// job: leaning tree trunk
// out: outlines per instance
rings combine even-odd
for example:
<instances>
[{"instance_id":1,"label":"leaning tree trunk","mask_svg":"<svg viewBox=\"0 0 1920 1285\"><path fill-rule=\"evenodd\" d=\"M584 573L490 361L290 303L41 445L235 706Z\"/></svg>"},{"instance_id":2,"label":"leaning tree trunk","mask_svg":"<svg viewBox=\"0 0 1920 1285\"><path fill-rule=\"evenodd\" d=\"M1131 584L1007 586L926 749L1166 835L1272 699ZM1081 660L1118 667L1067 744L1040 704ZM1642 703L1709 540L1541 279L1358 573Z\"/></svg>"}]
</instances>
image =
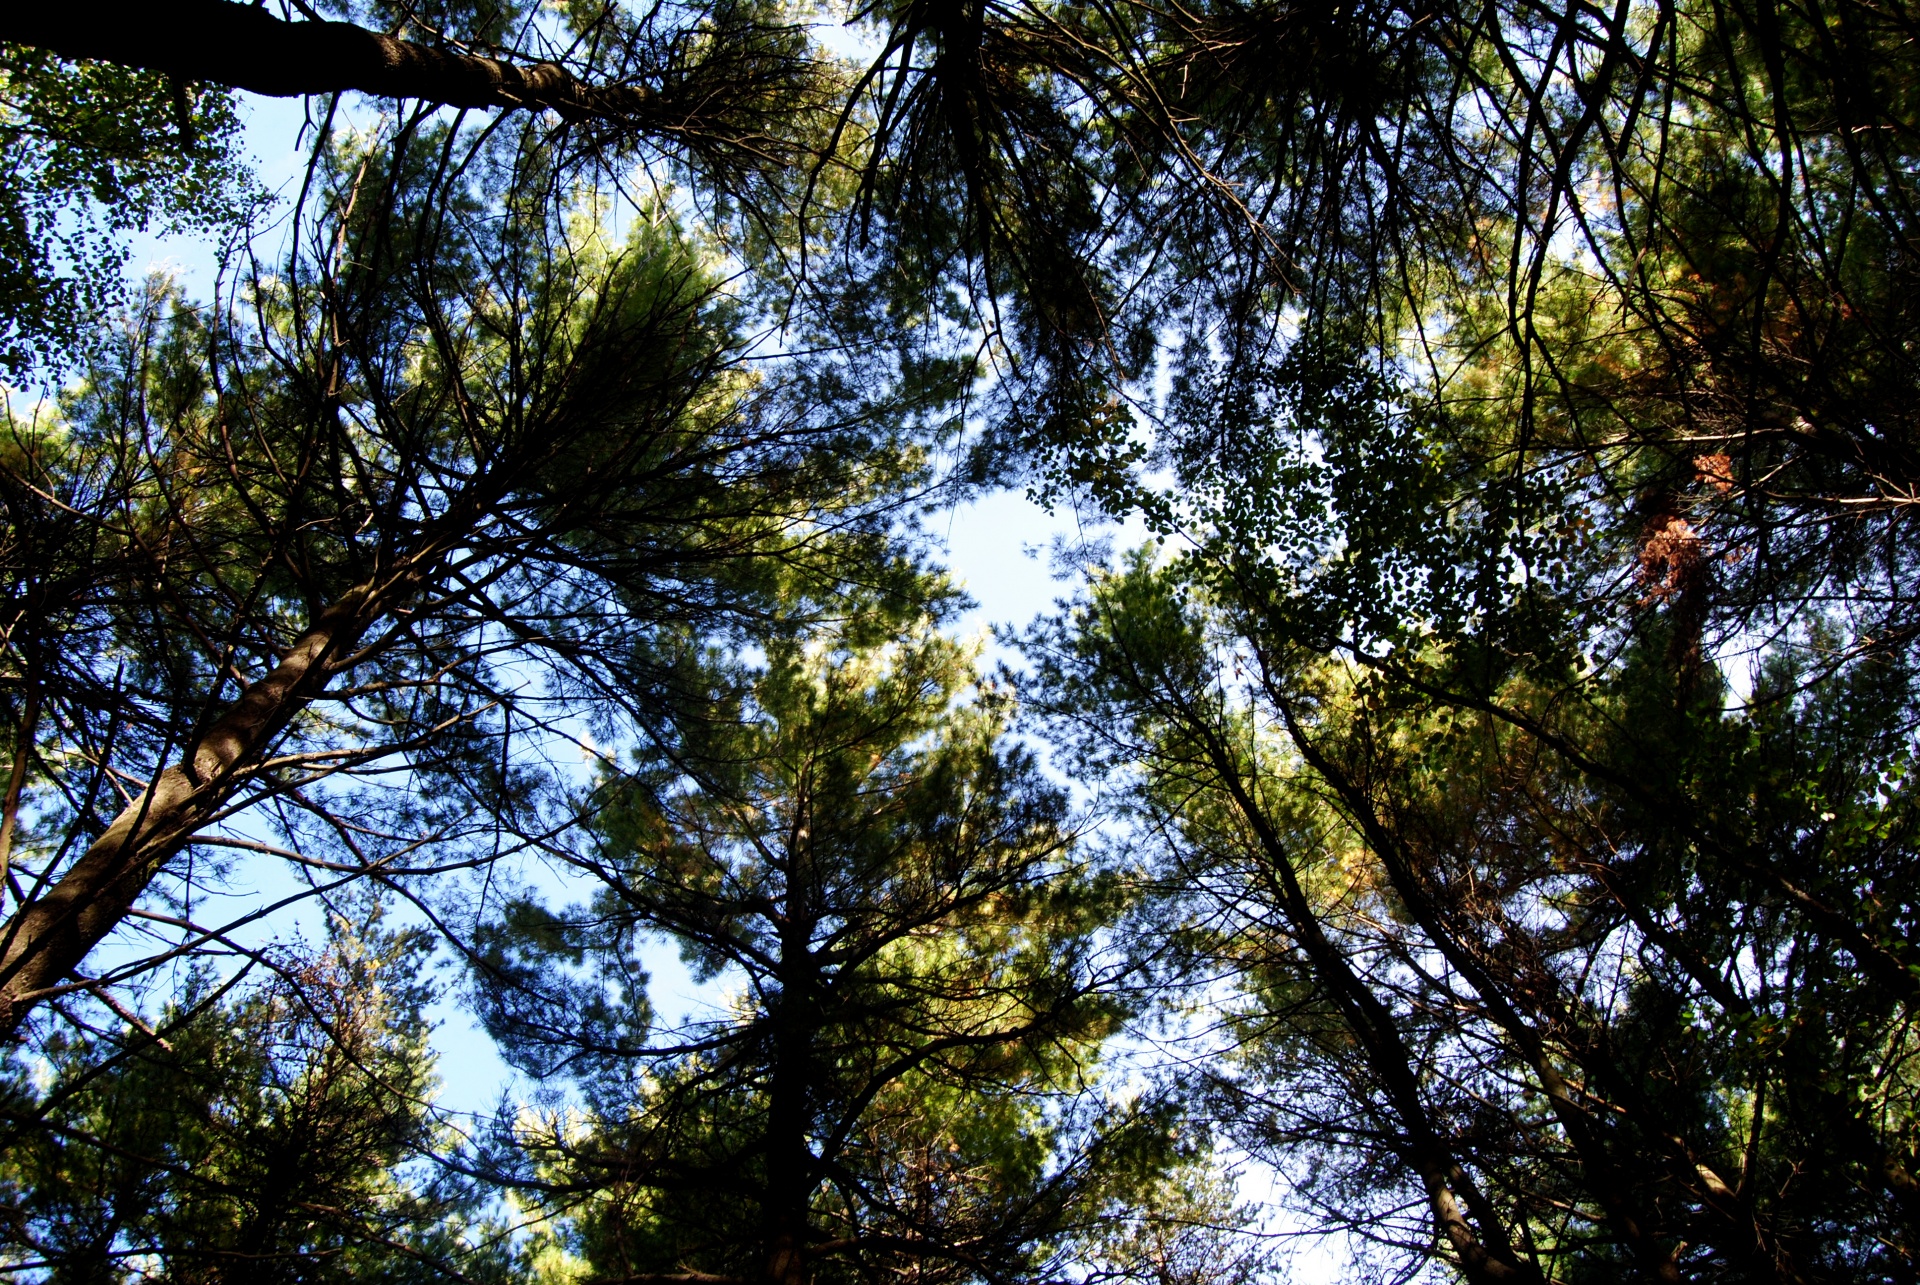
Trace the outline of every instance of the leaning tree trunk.
<instances>
[{"instance_id":1,"label":"leaning tree trunk","mask_svg":"<svg viewBox=\"0 0 1920 1285\"><path fill-rule=\"evenodd\" d=\"M335 661L350 653L371 622L416 587L421 576L415 563L402 571L352 588L316 616L267 676L248 686L230 708L209 727L179 763L160 772L145 791L129 803L51 889L19 909L0 935L0 1039L12 1035L38 1000L46 998L123 919L154 876L234 795L248 766L257 761L278 734L325 689Z\"/></svg>"},{"instance_id":2,"label":"leaning tree trunk","mask_svg":"<svg viewBox=\"0 0 1920 1285\"><path fill-rule=\"evenodd\" d=\"M1437 1236L1446 1242L1469 1285L1542 1285L1543 1278L1536 1265L1516 1250L1495 1206L1458 1159L1423 1102L1415 1060L1391 1014L1363 980L1353 972L1340 948L1328 937L1294 869L1290 852L1249 790L1234 755L1206 723L1182 711L1189 727L1199 735L1219 780L1265 856L1260 869L1317 981L1338 1005L1350 1031L1407 1135L1399 1154L1423 1186Z\"/></svg>"}]
</instances>

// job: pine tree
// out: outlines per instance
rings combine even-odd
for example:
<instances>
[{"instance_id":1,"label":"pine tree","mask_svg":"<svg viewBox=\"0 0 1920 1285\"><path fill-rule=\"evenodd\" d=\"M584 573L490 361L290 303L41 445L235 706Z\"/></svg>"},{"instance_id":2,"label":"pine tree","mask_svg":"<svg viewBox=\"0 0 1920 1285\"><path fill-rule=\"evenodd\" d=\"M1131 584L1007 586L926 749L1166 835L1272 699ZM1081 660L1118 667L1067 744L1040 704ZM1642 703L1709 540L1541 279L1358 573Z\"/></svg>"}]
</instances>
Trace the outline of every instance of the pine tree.
<instances>
[{"instance_id":1,"label":"pine tree","mask_svg":"<svg viewBox=\"0 0 1920 1285\"><path fill-rule=\"evenodd\" d=\"M5 1194L0 1262L30 1278L58 1281L269 1282L505 1279L515 1254L502 1228L489 1223L485 1194L433 1164L459 1143L433 1106L437 1083L424 1008L433 994L418 972L433 943L418 932L383 928L376 904L361 896L339 906L320 949L272 951L270 975L248 968L222 981L203 970L151 1024L136 1019L107 1029L79 1026L51 1044L37 1073L15 1062L5 1093L0 1188Z\"/></svg>"},{"instance_id":2,"label":"pine tree","mask_svg":"<svg viewBox=\"0 0 1920 1285\"><path fill-rule=\"evenodd\" d=\"M626 1280L1042 1280L1095 1255L1118 1217L1154 1220L1170 1198L1161 1176L1200 1156L1199 1134L1180 1142L1166 1101L1101 1082L1100 1055L1134 1005L1127 957L1110 938L1129 897L1123 881L1078 846L1064 797L1006 732L1008 702L974 682L972 651L918 620L891 634L888 613L860 610L844 628L767 637L761 663L714 669L712 718L608 771L590 799L593 842L570 859L597 886L588 903L556 912L522 900L492 926L478 980L493 1030L528 1070L577 1080L584 1112L516 1125L513 1142L595 1276ZM676 1029L649 1031L633 950L651 935L676 943L701 976L730 988L729 1012Z\"/></svg>"}]
</instances>

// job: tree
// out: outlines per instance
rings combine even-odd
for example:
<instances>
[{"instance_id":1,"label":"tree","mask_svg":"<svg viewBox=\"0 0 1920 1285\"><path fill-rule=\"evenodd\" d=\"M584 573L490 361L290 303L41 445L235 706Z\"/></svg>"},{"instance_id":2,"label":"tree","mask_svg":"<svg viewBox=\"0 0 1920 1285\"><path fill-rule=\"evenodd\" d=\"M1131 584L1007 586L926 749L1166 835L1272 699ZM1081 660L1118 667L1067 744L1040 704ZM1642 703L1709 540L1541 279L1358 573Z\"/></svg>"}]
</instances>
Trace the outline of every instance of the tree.
<instances>
[{"instance_id":1,"label":"tree","mask_svg":"<svg viewBox=\"0 0 1920 1285\"><path fill-rule=\"evenodd\" d=\"M433 944L421 934L385 932L375 914L355 922L336 916L319 952L277 952L264 985L238 975L218 985L202 972L151 1027L137 1019L106 1029L79 1027L51 1046L46 1085L37 1089L17 1079L7 1085L4 1165L0 1167L7 1231L0 1257L10 1271L59 1280L259 1281L504 1279L513 1256L502 1229L487 1224L472 1186L421 1171L422 1162L457 1145L432 1108L435 1080L418 965Z\"/></svg>"},{"instance_id":2,"label":"tree","mask_svg":"<svg viewBox=\"0 0 1920 1285\"><path fill-rule=\"evenodd\" d=\"M1341 857L1324 846L1310 810L1277 779L1274 750L1262 744L1260 711L1241 708L1217 684L1205 624L1176 580L1139 556L1128 574L1103 584L1073 625L1061 623L1032 641L1041 667L1035 683L1048 710L1080 744L1086 768L1137 773L1136 801L1147 832L1164 838L1167 883L1201 902L1200 914L1255 1005L1237 1022L1243 1057L1259 1059L1269 1045L1320 1051L1328 1063L1318 1089L1324 1118L1310 1108L1267 1106L1256 1088L1229 1118L1257 1148L1259 1121L1304 1116L1324 1146L1345 1135L1375 1141L1394 1169L1389 1208L1411 1183L1429 1214L1413 1243L1440 1244L1471 1281L1541 1280L1540 1272L1514 1245L1508 1221L1470 1168L1445 1104L1432 1101L1417 1022L1371 974L1370 961L1351 935L1376 910L1364 903L1350 910L1323 870ZM1367 1234L1391 1237L1391 1224L1374 1224ZM1246 1028L1267 1031L1266 1040L1247 1039ZM1301 1075L1281 1093L1307 1088Z\"/></svg>"},{"instance_id":3,"label":"tree","mask_svg":"<svg viewBox=\"0 0 1920 1285\"><path fill-rule=\"evenodd\" d=\"M1063 800L1024 751L1001 743L1008 707L989 691L957 704L973 673L969 651L921 621L890 637L895 617L867 611L842 631L788 630L765 637L762 665L715 671L712 718L606 772L591 799L592 838L563 856L597 885L588 903L557 912L523 898L502 911L480 937L474 973L492 1030L528 1071L573 1076L584 1094L583 1114L512 1125L525 1184L570 1224L568 1243L598 1277L628 1280L1051 1280L1067 1261L1094 1259L1112 1222L1159 1223L1164 1250L1184 1235L1170 1219L1182 1188L1164 1176L1206 1157L1197 1134L1177 1142L1167 1103L1089 1088L1101 1050L1132 1006L1129 960L1105 939L1124 906L1125 886L1077 850ZM633 951L650 934L676 942L700 975L737 984L730 1013L651 1033ZM1154 1279L1152 1262L1116 1236L1110 1270Z\"/></svg>"},{"instance_id":4,"label":"tree","mask_svg":"<svg viewBox=\"0 0 1920 1285\"><path fill-rule=\"evenodd\" d=\"M1215 1036L1237 1066L1211 1077L1223 1125L1247 1146L1296 1172L1329 1216L1407 1254L1441 1252L1470 1279L1905 1279L1914 1240L1911 1169L1917 1133L1907 1072L1907 982L1881 965L1899 940L1891 920L1909 903L1911 676L1879 655L1811 680L1784 655L1770 663L1744 709L1727 710L1717 676L1678 681L1663 637L1638 643L1615 671L1557 684L1515 675L1478 708L1460 701L1459 655L1332 659L1295 644L1192 561L1141 557L1097 588L1075 616L1034 637L1047 706L1095 768L1129 780L1142 831L1162 842L1168 883L1206 926L1195 945L1208 970L1239 975L1244 1007ZM1399 1207L1423 1191L1427 1219L1403 1224ZM1873 911L1831 916L1868 887Z\"/></svg>"},{"instance_id":5,"label":"tree","mask_svg":"<svg viewBox=\"0 0 1920 1285\"><path fill-rule=\"evenodd\" d=\"M1201 1077L1241 1143L1294 1166L1308 1195L1400 1251L1475 1279L1903 1279L1912 1275L1915 1141L1904 1071L1916 965L1905 775L1913 629L1914 16L1899 4L992 4L864 8L883 47L863 76L805 76L797 37L748 42L793 130L763 129L808 164L734 184L726 165L766 158L622 112L650 30L686 33L690 84L735 10L679 10L656 29L580 10L465 49L423 27L359 19L353 31L261 14L243 21L279 40L307 28L384 61L365 75L329 54L334 82L503 102L544 39L578 33L592 56L551 79L572 118L473 169L418 112L348 200L347 162L284 313L313 402L340 413L372 405L406 503L367 506L398 567L425 538L409 524L472 484L560 476L509 521L450 521L432 569L337 636L383 640L353 698L432 692L377 738L295 723L300 750L366 771L403 746L422 789L400 809L282 774L259 797L309 809L342 875L384 875L421 838L477 803L489 844L575 860L610 889L600 911L514 922L478 952L505 1034L606 1088L588 1144L556 1129L550 1169L517 1175L579 1213L582 1248L643 1276L688 1257L738 1276L788 1273L797 1226L852 1216L810 1185L804 1212L773 1189L822 1160L770 1145L777 1057L644 1042L643 1006L607 983L632 967L592 916L693 935L619 847L582 855L556 774L495 750L529 724L520 666L551 663L557 694L530 716L556 739L584 713L598 741L649 745L635 794L667 834L740 834L687 800L764 800L700 755L727 756L709 668L682 636L723 624L761 629L838 577L912 598L912 560L890 562L880 498L924 475L905 440L972 368L875 342L990 339L978 473L1144 515L1179 552L1096 586L1081 611L1037 636L1040 696L1098 770L1115 773L1168 872L1197 960L1238 977L1218 1073ZM660 403L704 425L712 399L754 409L829 404L873 467L608 481L606 496L699 496L728 514L721 543L676 540L687 510L655 509L638 542L598 489L601 441L542 454L575 420L520 413L518 283L574 270L561 208L540 204L539 236L421 232L531 206L626 145L674 147L749 275L809 311L805 347L875 359L783 364L792 381L768 399L709 376L752 345L696 306L643 332L716 356L658 377ZM183 653L202 700L235 644L277 662L305 626L262 625L249 579L159 593L23 464L11 807L43 846L53 762L35 730L49 699L85 755L218 724L150 713L130 734L107 659L120 636L56 683L81 605L218 601L241 606L199 627L191 649L146 634L141 676ZM322 620L366 569L309 543L345 529L355 496L194 538L196 566L258 545ZM739 1253L673 1240L692 1220L651 1168L670 1140L763 1169L733 1194ZM409 276L431 284L382 317L339 305ZM18 916L12 932L61 976L57 934ZM64 904L118 922L106 885L79 880ZM740 1067L766 1082L721 1102L700 1096ZM318 708L304 692L265 701L291 719ZM628 566L626 548L664 549L665 563Z\"/></svg>"},{"instance_id":6,"label":"tree","mask_svg":"<svg viewBox=\"0 0 1920 1285\"><path fill-rule=\"evenodd\" d=\"M347 20L328 19L301 3L302 21L277 17L264 7L225 0L176 0L160 5L108 1L83 8L29 7L0 18L0 40L44 50L69 61L98 60L160 73L182 94L187 83L205 83L279 97L360 93L473 109L549 111L605 131L670 140L713 157L728 149L781 151L784 111L800 108L814 69L790 26L774 13L752 5L707 5L690 15L684 28L662 7L640 20L609 3L567 6L558 32L544 29L533 6L511 0L436 5L423 12L407 6L328 4ZM411 39L355 23L356 18L412 33Z\"/></svg>"},{"instance_id":7,"label":"tree","mask_svg":"<svg viewBox=\"0 0 1920 1285\"><path fill-rule=\"evenodd\" d=\"M254 183L238 147L236 88L276 96L329 96L311 118L322 153L346 90L463 109L557 110L566 122L552 146L567 157L564 182L623 169L639 156L693 175L706 200L778 205L788 197L759 190L784 167L796 164L830 106L834 77L790 18L763 6L722 3L687 12L661 5L639 18L612 4L578 6L544 20L539 6L478 0L431 6L328 4L333 20L302 4L303 22L274 16L261 6L198 0L189 3L17 8L0 17L0 143L15 179L0 210L0 242L11 265L0 284L0 353L13 377L56 383L120 304L125 252L119 234L154 224L199 232L231 254L258 230L271 198Z\"/></svg>"},{"instance_id":8,"label":"tree","mask_svg":"<svg viewBox=\"0 0 1920 1285\"><path fill-rule=\"evenodd\" d=\"M1136 431L1084 440L1096 461L1055 466L1107 478L1101 503L1141 509L1178 552L1097 586L1073 626L1043 633L1046 701L1102 768L1120 772L1179 874L1215 889L1202 903L1233 926L1216 949L1246 979L1245 1080L1222 1080L1220 1100L1251 1145L1344 1163L1317 1171L1335 1215L1482 1280L1527 1273L1746 1279L1901 1279L1911 1272L1911 1126L1899 1075L1913 995L1904 760L1913 724L1906 485L1912 112L1908 13L1875 7L1717 4L1590 11L1361 5L1322 18L1225 6L1172 20L1213 30L1215 43L1133 44L1181 81L1135 77L1189 110L1178 134L1234 199L1210 208L1168 181L1164 283L1179 309L1163 399L1135 380ZM1165 467L1172 485L1113 485L1129 454ZM1396 1224L1397 1200L1419 1195L1420 1220Z\"/></svg>"}]
</instances>

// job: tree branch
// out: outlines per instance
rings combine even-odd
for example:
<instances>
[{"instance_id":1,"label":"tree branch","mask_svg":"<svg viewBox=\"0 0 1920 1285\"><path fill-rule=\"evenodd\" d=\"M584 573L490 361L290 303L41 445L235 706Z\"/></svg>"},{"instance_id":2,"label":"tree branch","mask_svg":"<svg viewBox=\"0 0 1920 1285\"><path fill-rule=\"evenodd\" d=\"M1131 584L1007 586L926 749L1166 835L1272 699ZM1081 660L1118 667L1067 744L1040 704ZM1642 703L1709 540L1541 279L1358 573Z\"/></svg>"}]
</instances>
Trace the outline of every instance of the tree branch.
<instances>
[{"instance_id":1,"label":"tree branch","mask_svg":"<svg viewBox=\"0 0 1920 1285\"><path fill-rule=\"evenodd\" d=\"M500 59L436 48L339 21L286 21L261 8L220 0L103 0L92 4L23 4L0 7L0 40L41 47L69 59L94 59L162 72L184 81L210 82L276 98L353 91L376 96L419 99L461 108L550 109L567 118L637 124L656 103L656 95L644 86L589 86L555 62L522 66Z\"/></svg>"}]
</instances>

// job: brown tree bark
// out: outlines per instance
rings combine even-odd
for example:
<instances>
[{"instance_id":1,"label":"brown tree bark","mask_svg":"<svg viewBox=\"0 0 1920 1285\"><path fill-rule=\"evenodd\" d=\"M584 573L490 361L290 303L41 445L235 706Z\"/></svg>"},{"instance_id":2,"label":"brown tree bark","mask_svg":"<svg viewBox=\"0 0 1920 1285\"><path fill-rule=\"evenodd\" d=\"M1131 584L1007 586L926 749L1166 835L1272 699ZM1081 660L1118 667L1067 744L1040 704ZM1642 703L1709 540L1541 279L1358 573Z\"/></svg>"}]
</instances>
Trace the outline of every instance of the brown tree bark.
<instances>
[{"instance_id":1,"label":"brown tree bark","mask_svg":"<svg viewBox=\"0 0 1920 1285\"><path fill-rule=\"evenodd\" d=\"M167 73L184 81L215 83L279 98L353 90L375 96L419 99L458 107L551 109L564 116L637 124L655 103L655 95L640 86L589 86L552 61L522 66L499 59L432 47L338 21L285 21L262 8L220 0L112 0L64 4L37 1L0 5L0 40L44 48L66 58L100 60Z\"/></svg>"}]
</instances>

